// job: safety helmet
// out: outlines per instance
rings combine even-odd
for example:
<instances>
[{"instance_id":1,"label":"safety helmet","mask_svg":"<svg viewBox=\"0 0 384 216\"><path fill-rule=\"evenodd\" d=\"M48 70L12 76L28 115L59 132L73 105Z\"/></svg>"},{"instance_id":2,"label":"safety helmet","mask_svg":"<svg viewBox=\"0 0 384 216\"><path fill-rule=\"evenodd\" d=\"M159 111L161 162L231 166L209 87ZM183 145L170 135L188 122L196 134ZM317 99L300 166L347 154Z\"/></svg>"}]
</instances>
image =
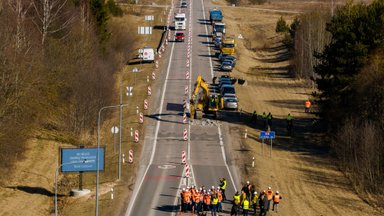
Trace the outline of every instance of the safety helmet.
<instances>
[{"instance_id":1,"label":"safety helmet","mask_svg":"<svg viewBox=\"0 0 384 216\"><path fill-rule=\"evenodd\" d=\"M256 190L254 193L255 194L257 194Z\"/></svg>"},{"instance_id":2,"label":"safety helmet","mask_svg":"<svg viewBox=\"0 0 384 216\"><path fill-rule=\"evenodd\" d=\"M219 185L217 188L218 189L220 189Z\"/></svg>"},{"instance_id":3,"label":"safety helmet","mask_svg":"<svg viewBox=\"0 0 384 216\"><path fill-rule=\"evenodd\" d=\"M184 188L181 190L185 191L185 188Z\"/></svg>"},{"instance_id":4,"label":"safety helmet","mask_svg":"<svg viewBox=\"0 0 384 216\"><path fill-rule=\"evenodd\" d=\"M268 187L268 190L271 190L271 187Z\"/></svg>"},{"instance_id":5,"label":"safety helmet","mask_svg":"<svg viewBox=\"0 0 384 216\"><path fill-rule=\"evenodd\" d=\"M250 184L250 182L248 181L245 183Z\"/></svg>"},{"instance_id":6,"label":"safety helmet","mask_svg":"<svg viewBox=\"0 0 384 216\"><path fill-rule=\"evenodd\" d=\"M279 194L279 191L276 191L276 194Z\"/></svg>"},{"instance_id":7,"label":"safety helmet","mask_svg":"<svg viewBox=\"0 0 384 216\"><path fill-rule=\"evenodd\" d=\"M215 187L213 186L210 188L215 189Z\"/></svg>"}]
</instances>

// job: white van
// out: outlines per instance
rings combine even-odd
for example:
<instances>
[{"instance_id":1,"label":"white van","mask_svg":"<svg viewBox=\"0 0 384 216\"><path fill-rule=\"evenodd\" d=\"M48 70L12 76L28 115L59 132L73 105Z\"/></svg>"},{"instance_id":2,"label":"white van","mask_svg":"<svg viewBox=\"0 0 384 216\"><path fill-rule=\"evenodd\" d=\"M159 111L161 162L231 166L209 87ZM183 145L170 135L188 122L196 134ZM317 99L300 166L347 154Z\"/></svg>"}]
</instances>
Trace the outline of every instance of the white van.
<instances>
[{"instance_id":1,"label":"white van","mask_svg":"<svg viewBox=\"0 0 384 216\"><path fill-rule=\"evenodd\" d=\"M185 13L177 13L176 15L175 13L174 20L175 30L185 30L186 28L186 21L187 19Z\"/></svg>"},{"instance_id":2,"label":"white van","mask_svg":"<svg viewBox=\"0 0 384 216\"><path fill-rule=\"evenodd\" d=\"M139 49L139 58L140 58L145 62L154 62L155 56L155 52L153 48L149 47L144 47L143 49Z\"/></svg>"}]
</instances>

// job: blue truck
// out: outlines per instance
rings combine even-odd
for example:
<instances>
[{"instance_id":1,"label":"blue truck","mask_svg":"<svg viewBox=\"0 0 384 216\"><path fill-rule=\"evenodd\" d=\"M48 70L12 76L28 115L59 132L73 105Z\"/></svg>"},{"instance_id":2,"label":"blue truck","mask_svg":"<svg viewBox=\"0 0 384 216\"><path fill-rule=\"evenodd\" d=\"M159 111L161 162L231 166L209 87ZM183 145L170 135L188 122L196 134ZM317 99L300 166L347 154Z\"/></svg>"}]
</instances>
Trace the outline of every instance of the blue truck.
<instances>
[{"instance_id":1,"label":"blue truck","mask_svg":"<svg viewBox=\"0 0 384 216\"><path fill-rule=\"evenodd\" d=\"M211 24L215 23L216 22L222 22L223 18L223 15L221 10L217 9L211 9L210 12L210 20Z\"/></svg>"}]
</instances>

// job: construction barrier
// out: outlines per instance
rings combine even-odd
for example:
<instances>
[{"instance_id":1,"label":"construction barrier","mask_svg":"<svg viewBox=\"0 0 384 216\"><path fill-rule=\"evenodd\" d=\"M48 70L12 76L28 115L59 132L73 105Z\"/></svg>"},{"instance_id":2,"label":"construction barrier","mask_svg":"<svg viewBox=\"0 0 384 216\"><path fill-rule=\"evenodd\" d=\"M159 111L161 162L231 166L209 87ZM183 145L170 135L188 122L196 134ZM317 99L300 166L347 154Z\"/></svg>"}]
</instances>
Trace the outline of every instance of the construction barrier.
<instances>
[{"instance_id":1,"label":"construction barrier","mask_svg":"<svg viewBox=\"0 0 384 216\"><path fill-rule=\"evenodd\" d=\"M143 114L141 111L139 114L139 123L143 123Z\"/></svg>"},{"instance_id":2,"label":"construction barrier","mask_svg":"<svg viewBox=\"0 0 384 216\"><path fill-rule=\"evenodd\" d=\"M185 177L188 178L190 177L189 170L189 165L187 164L185 164Z\"/></svg>"},{"instance_id":3,"label":"construction barrier","mask_svg":"<svg viewBox=\"0 0 384 216\"><path fill-rule=\"evenodd\" d=\"M188 140L188 134L187 129L184 129L183 132L183 140L186 141Z\"/></svg>"},{"instance_id":4,"label":"construction barrier","mask_svg":"<svg viewBox=\"0 0 384 216\"><path fill-rule=\"evenodd\" d=\"M186 155L185 151L182 151L182 164L185 164L186 162Z\"/></svg>"},{"instance_id":5,"label":"construction barrier","mask_svg":"<svg viewBox=\"0 0 384 216\"><path fill-rule=\"evenodd\" d=\"M148 103L147 99L144 99L144 110L147 110L148 108Z\"/></svg>"},{"instance_id":6,"label":"construction barrier","mask_svg":"<svg viewBox=\"0 0 384 216\"><path fill-rule=\"evenodd\" d=\"M187 116L185 112L183 115L183 123L186 124L187 122Z\"/></svg>"},{"instance_id":7,"label":"construction barrier","mask_svg":"<svg viewBox=\"0 0 384 216\"><path fill-rule=\"evenodd\" d=\"M133 163L133 151L131 148L129 151L129 163Z\"/></svg>"},{"instance_id":8,"label":"construction barrier","mask_svg":"<svg viewBox=\"0 0 384 216\"><path fill-rule=\"evenodd\" d=\"M185 86L185 95L188 95L188 86Z\"/></svg>"},{"instance_id":9,"label":"construction barrier","mask_svg":"<svg viewBox=\"0 0 384 216\"><path fill-rule=\"evenodd\" d=\"M135 143L138 143L139 141L139 130L135 130Z\"/></svg>"},{"instance_id":10,"label":"construction barrier","mask_svg":"<svg viewBox=\"0 0 384 216\"><path fill-rule=\"evenodd\" d=\"M186 73L186 78L187 80L190 79L190 75L188 70Z\"/></svg>"},{"instance_id":11,"label":"construction barrier","mask_svg":"<svg viewBox=\"0 0 384 216\"><path fill-rule=\"evenodd\" d=\"M159 68L159 64L157 59L155 62L155 66L157 70Z\"/></svg>"},{"instance_id":12,"label":"construction barrier","mask_svg":"<svg viewBox=\"0 0 384 216\"><path fill-rule=\"evenodd\" d=\"M150 96L151 96L151 86L148 86L147 89L147 95Z\"/></svg>"},{"instance_id":13,"label":"construction barrier","mask_svg":"<svg viewBox=\"0 0 384 216\"><path fill-rule=\"evenodd\" d=\"M156 76L155 72L152 72L152 80L155 80L156 78Z\"/></svg>"}]
</instances>

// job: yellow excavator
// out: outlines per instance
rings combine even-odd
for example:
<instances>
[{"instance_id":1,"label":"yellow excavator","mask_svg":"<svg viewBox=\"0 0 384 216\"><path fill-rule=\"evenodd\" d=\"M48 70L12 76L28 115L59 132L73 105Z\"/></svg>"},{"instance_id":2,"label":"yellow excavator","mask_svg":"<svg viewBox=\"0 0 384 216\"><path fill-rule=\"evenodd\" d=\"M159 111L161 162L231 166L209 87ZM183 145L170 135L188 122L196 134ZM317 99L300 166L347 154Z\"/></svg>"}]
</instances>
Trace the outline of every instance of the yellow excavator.
<instances>
[{"instance_id":1,"label":"yellow excavator","mask_svg":"<svg viewBox=\"0 0 384 216\"><path fill-rule=\"evenodd\" d=\"M207 83L202 77L200 74L197 78L195 85L195 88L192 94L190 102L190 118L193 119L193 118L200 119L203 117L203 113L208 114L213 114L215 118L217 117L217 113L219 109L222 109L222 105L223 103L221 101L222 99L219 94L213 93L211 93L209 89L209 85ZM202 91L199 90L202 89Z\"/></svg>"}]
</instances>

